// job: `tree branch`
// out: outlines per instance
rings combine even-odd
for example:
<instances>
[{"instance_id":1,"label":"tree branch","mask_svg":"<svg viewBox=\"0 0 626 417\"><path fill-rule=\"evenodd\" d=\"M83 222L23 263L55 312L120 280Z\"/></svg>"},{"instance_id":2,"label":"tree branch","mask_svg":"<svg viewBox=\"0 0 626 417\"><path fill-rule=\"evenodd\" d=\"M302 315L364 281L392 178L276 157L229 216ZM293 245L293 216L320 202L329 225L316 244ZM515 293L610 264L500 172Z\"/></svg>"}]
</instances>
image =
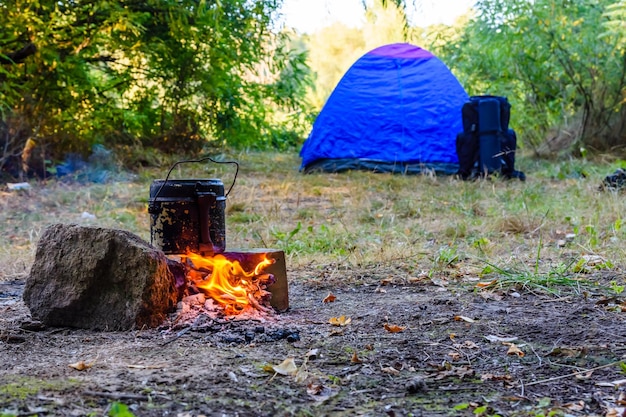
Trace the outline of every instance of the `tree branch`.
<instances>
[{"instance_id":1,"label":"tree branch","mask_svg":"<svg viewBox=\"0 0 626 417\"><path fill-rule=\"evenodd\" d=\"M4 65L11 64L16 64L24 62L28 57L34 54L38 50L34 43L30 42L25 44L22 48L18 50L4 55L0 54L0 64Z\"/></svg>"}]
</instances>

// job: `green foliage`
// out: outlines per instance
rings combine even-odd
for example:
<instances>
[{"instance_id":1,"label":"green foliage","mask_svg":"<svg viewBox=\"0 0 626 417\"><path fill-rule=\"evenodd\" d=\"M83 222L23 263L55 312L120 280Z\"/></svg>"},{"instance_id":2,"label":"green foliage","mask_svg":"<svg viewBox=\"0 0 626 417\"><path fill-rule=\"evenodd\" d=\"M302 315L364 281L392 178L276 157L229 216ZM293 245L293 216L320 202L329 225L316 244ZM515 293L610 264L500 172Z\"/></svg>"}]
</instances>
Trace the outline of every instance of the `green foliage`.
<instances>
[{"instance_id":1,"label":"green foliage","mask_svg":"<svg viewBox=\"0 0 626 417\"><path fill-rule=\"evenodd\" d=\"M553 266L546 272L542 272L538 270L539 260L535 264L535 268L531 269L524 265L520 267L513 266L505 267L498 266L490 262L484 262L488 265L482 273L496 273L498 277L497 280L497 285L502 288L515 288L522 289L533 292L537 291L550 294L558 295L563 288L569 288L578 291L582 287L591 287L591 283L585 281L581 279L574 273L575 266L572 261L568 264L559 263Z\"/></svg>"},{"instance_id":2,"label":"green foliage","mask_svg":"<svg viewBox=\"0 0 626 417\"><path fill-rule=\"evenodd\" d=\"M353 237L344 230L338 230L334 227L322 223L318 228L310 226L303 230L301 222L298 222L295 228L287 232L284 232L277 229L270 230L270 234L278 246L282 248L289 255L295 254L299 255L320 253L344 256L354 249Z\"/></svg>"},{"instance_id":3,"label":"green foliage","mask_svg":"<svg viewBox=\"0 0 626 417\"><path fill-rule=\"evenodd\" d=\"M600 36L607 37L617 37L619 46L623 49L626 45L626 28L623 23L626 19L626 0L621 0L609 5L608 5L604 14L607 20L603 25L606 31Z\"/></svg>"},{"instance_id":4,"label":"green foliage","mask_svg":"<svg viewBox=\"0 0 626 417\"><path fill-rule=\"evenodd\" d=\"M617 284L617 281L614 280L610 282L610 289L617 295L621 295L619 294L623 293L626 288L626 286Z\"/></svg>"},{"instance_id":5,"label":"green foliage","mask_svg":"<svg viewBox=\"0 0 626 417\"><path fill-rule=\"evenodd\" d=\"M460 403L462 404L455 405L453 408L453 410L459 411L468 409L470 406L470 404L468 403Z\"/></svg>"},{"instance_id":6,"label":"green foliage","mask_svg":"<svg viewBox=\"0 0 626 417\"><path fill-rule=\"evenodd\" d=\"M293 237L301 230L302 226L301 222L298 222L295 228L290 231L286 233L281 231L276 230L270 231L273 238L283 247L286 252L290 253L294 249L294 245L291 244Z\"/></svg>"},{"instance_id":7,"label":"green foliage","mask_svg":"<svg viewBox=\"0 0 626 417\"><path fill-rule=\"evenodd\" d=\"M108 414L109 417L133 417L135 416L129 409L125 404L118 402L113 402L110 407Z\"/></svg>"},{"instance_id":8,"label":"green foliage","mask_svg":"<svg viewBox=\"0 0 626 417\"><path fill-rule=\"evenodd\" d=\"M458 252L456 247L452 246L441 246L437 252L434 258L434 263L436 267L441 268L449 267L458 261L460 256Z\"/></svg>"},{"instance_id":9,"label":"green foliage","mask_svg":"<svg viewBox=\"0 0 626 417\"><path fill-rule=\"evenodd\" d=\"M609 25L605 36L599 36L606 22L605 9L616 16L623 8L612 6L613 1L603 0L591 3L583 0L569 0L562 7L549 0L530 2L523 0L480 0L476 2L477 16L471 20L462 36L456 41L442 47L441 52L447 63L453 67L470 94L496 94L509 96L513 105L512 122L524 144L538 153L572 150L579 155L585 149L589 151L609 150L619 145L626 132L626 126L621 122L626 114L622 99L626 84L626 62L623 48L617 48L622 38L615 37L616 27Z\"/></svg>"},{"instance_id":10,"label":"green foliage","mask_svg":"<svg viewBox=\"0 0 626 417\"><path fill-rule=\"evenodd\" d=\"M304 97L308 74L305 52L293 52L285 35L272 34L270 27L279 3L273 0L227 0L218 2L157 0L138 2L102 0L83 2L18 0L0 5L0 118L7 126L0 126L0 133L14 132L15 141L23 143L30 136L49 152L61 155L69 151L86 153L94 143L135 145L139 143L175 152L197 151L210 142L218 146L265 147L289 148L301 142L308 112Z\"/></svg>"}]
</instances>

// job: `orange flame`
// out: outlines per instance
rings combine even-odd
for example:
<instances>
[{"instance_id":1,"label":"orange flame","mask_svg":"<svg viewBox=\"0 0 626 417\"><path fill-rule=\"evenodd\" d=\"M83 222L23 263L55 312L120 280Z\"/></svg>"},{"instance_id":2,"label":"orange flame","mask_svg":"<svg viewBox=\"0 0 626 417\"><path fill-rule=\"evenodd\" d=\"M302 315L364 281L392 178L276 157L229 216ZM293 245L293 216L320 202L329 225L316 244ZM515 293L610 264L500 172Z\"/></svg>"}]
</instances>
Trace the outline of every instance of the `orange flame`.
<instances>
[{"instance_id":1,"label":"orange flame","mask_svg":"<svg viewBox=\"0 0 626 417\"><path fill-rule=\"evenodd\" d=\"M188 253L185 257L192 263L194 269L210 272L204 280L194 281L196 287L223 306L225 314L238 314L251 304L255 307L259 307L251 292L259 288L259 279L265 267L272 264L274 260L269 259L265 256L256 266L253 271L247 272L241 265L239 261L232 261L220 254L210 257L206 257L193 253Z\"/></svg>"}]
</instances>

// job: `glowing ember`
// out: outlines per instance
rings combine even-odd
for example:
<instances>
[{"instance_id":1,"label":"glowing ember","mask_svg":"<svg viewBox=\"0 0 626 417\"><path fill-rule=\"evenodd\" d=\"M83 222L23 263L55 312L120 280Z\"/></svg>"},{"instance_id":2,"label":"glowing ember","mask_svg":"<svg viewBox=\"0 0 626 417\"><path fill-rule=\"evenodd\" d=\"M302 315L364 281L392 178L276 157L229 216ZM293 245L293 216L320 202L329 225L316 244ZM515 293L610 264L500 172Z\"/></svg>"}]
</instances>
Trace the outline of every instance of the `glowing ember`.
<instances>
[{"instance_id":1,"label":"glowing ember","mask_svg":"<svg viewBox=\"0 0 626 417\"><path fill-rule=\"evenodd\" d=\"M228 259L224 256L219 254L212 257L205 257L193 253L189 253L182 258L189 268L187 276L194 286L220 304L224 309L225 314L230 315L239 314L249 307L259 310L268 312L271 310L263 305L271 295L266 289L267 285L273 284L273 275L263 273L264 268L271 265L274 261L266 257L249 271L246 271L239 261Z\"/></svg>"}]
</instances>

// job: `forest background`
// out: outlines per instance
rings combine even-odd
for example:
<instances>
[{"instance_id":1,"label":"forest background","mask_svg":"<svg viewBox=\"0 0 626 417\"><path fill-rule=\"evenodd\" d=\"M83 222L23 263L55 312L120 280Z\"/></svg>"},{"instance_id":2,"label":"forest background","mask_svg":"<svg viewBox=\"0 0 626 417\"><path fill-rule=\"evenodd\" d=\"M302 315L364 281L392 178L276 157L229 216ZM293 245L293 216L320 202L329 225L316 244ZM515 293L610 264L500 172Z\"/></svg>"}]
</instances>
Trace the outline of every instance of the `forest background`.
<instances>
[{"instance_id":1,"label":"forest background","mask_svg":"<svg viewBox=\"0 0 626 417\"><path fill-rule=\"evenodd\" d=\"M507 95L513 106L512 125L518 133L520 147L533 156L546 157L604 155L621 158L624 150L626 74L626 1L592 0L480 0L452 25L411 26L407 18L407 0L363 0L367 22L357 29L338 22L306 35L279 24L282 0L205 0L93 1L15 0L0 4L0 169L15 175L23 168L40 175L45 171L53 173L55 164L69 153L88 155L97 144L112 150L128 168L157 164L161 154L217 153L227 148L299 150L323 104L342 75L359 56L376 47L391 42L410 42L432 51L449 66L469 94ZM419 0L409 5L419 7Z\"/></svg>"}]
</instances>

